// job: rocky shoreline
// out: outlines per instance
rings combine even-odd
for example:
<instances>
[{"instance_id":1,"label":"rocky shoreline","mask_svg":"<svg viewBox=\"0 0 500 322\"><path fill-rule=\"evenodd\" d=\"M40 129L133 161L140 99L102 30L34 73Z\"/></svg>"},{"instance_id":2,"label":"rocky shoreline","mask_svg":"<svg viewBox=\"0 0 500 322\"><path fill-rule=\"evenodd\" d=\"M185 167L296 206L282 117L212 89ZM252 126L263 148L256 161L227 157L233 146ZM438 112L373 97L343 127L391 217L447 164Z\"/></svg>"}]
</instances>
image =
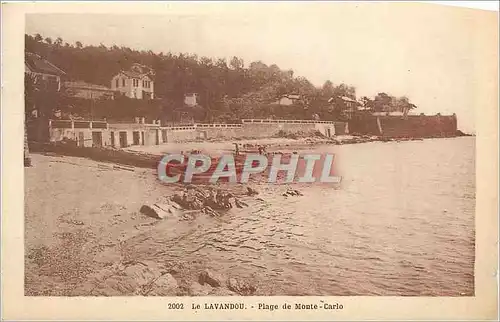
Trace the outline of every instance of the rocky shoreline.
<instances>
[{"instance_id":1,"label":"rocky shoreline","mask_svg":"<svg viewBox=\"0 0 500 322\"><path fill-rule=\"evenodd\" d=\"M34 154L34 166L28 169L28 177L40 177L46 180L43 185L51 189L29 186L26 199L29 204L27 211L28 232L25 262L25 295L30 296L191 296L209 296L252 295L258 291L258 281L234 271L221 272L208 260L202 262L196 254L207 245L202 243L194 249L186 249L182 258L159 254L163 249L167 250L170 244L189 236L191 227L188 223L180 230L176 222L196 222L204 217L217 217L209 220L224 220L229 202L233 208L251 207L260 204L257 191L247 186L240 185L231 187L191 186L176 185L171 187L158 186L147 174L150 170L123 171L119 169L97 166L94 161L70 157L45 156ZM87 178L94 183L107 184L107 188L90 208L76 208L61 195L60 190L67 194L86 191L79 188L81 184L88 185ZM43 199L33 199L34 191L43 192L49 196L55 196L53 210L56 215L48 219L40 218L37 210ZM135 183L139 191L126 196L127 189L117 192L123 185L116 181L118 172L124 182ZM167 239L159 244L148 244L144 247L144 242L165 231ZM81 180L80 185L71 185L71 189L63 189L60 183ZM56 177L58 184L49 178L62 171L67 175ZM149 201L162 208L152 208L146 205ZM163 210L163 215L150 212ZM51 172L52 176L44 176L43 172Z\"/></svg>"},{"instance_id":2,"label":"rocky shoreline","mask_svg":"<svg viewBox=\"0 0 500 322\"><path fill-rule=\"evenodd\" d=\"M243 279L232 276L224 276L209 269L204 269L198 274L198 278L194 277L187 278L181 273L187 269L178 263L160 264L154 261L131 261L123 263L117 263L96 273L87 276L87 281L72 292L74 296L158 296L244 296L253 295L257 289L254 284Z\"/></svg>"}]
</instances>

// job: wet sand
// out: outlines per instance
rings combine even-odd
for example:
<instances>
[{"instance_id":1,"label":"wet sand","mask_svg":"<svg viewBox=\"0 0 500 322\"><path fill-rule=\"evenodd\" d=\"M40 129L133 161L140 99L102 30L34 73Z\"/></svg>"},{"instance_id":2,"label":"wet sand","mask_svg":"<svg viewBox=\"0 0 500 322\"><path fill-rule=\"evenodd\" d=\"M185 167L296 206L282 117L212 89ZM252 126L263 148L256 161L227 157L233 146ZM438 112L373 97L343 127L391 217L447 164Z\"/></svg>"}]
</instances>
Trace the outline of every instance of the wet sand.
<instances>
[{"instance_id":1,"label":"wet sand","mask_svg":"<svg viewBox=\"0 0 500 322\"><path fill-rule=\"evenodd\" d=\"M25 169L25 224L25 295L234 295L248 293L255 295L390 295L469 296L474 293L474 137L394 143L378 142L360 145L332 146L314 146L314 151L332 151L338 155L343 182L341 187L305 185L297 186L305 196L285 197L281 194L288 186L263 184L253 186L261 193L256 197L244 199L250 207L231 210L219 218L194 214L190 219L173 217L157 221L138 212L143 203L160 201L178 190L178 186L166 186L157 181L154 170L137 169L133 172L99 167L99 163L81 158L32 155L34 167ZM221 285L200 283L200 273L208 270ZM231 143L203 143L204 148L215 151L233 147ZM236 278L243 287L227 287ZM197 148L190 145L176 146L170 149Z\"/></svg>"}]
</instances>

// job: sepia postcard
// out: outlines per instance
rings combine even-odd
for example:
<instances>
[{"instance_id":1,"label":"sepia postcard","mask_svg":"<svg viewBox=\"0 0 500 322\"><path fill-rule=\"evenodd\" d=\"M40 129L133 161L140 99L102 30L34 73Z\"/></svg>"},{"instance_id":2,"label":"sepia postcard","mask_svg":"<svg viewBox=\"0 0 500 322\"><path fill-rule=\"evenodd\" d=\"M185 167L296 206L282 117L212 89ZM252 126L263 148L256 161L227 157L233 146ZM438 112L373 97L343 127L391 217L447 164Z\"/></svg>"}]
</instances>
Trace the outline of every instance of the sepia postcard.
<instances>
[{"instance_id":1,"label":"sepia postcard","mask_svg":"<svg viewBox=\"0 0 500 322\"><path fill-rule=\"evenodd\" d=\"M76 2L2 3L2 320L154 320L171 321L276 320L496 320L498 316L498 16L496 11L453 7L429 2L324 2Z\"/></svg>"}]
</instances>

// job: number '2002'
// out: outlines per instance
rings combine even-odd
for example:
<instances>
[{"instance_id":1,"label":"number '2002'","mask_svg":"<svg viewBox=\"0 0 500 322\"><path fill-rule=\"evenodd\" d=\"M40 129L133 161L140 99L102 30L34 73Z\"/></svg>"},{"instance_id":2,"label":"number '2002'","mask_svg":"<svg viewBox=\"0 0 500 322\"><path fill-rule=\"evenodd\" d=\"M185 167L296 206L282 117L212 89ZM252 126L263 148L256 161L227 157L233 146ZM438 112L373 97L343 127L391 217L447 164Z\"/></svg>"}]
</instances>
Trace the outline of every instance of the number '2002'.
<instances>
[{"instance_id":1,"label":"number '2002'","mask_svg":"<svg viewBox=\"0 0 500 322\"><path fill-rule=\"evenodd\" d=\"M184 309L184 304L182 303L169 303L168 305L168 309Z\"/></svg>"}]
</instances>

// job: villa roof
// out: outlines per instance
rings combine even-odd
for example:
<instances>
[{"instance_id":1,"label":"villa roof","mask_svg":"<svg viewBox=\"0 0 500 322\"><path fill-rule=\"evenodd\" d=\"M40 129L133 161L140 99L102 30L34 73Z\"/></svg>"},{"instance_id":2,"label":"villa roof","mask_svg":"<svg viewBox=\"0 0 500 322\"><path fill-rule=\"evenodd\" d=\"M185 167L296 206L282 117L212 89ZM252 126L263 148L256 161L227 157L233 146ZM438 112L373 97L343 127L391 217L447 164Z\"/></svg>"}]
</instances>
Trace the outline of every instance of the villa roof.
<instances>
[{"instance_id":1,"label":"villa roof","mask_svg":"<svg viewBox=\"0 0 500 322\"><path fill-rule=\"evenodd\" d=\"M138 63L133 63L129 70L123 70L119 72L130 78L142 78L146 77L150 78L155 74L153 70L149 67Z\"/></svg>"},{"instance_id":2,"label":"villa roof","mask_svg":"<svg viewBox=\"0 0 500 322\"><path fill-rule=\"evenodd\" d=\"M356 100L345 96L341 96L343 97L339 97L343 100L349 102L358 103Z\"/></svg>"},{"instance_id":3,"label":"villa roof","mask_svg":"<svg viewBox=\"0 0 500 322\"><path fill-rule=\"evenodd\" d=\"M66 74L65 72L56 66L40 56L36 54L27 52L29 53L25 53L25 63L32 72L39 73L61 76Z\"/></svg>"},{"instance_id":4,"label":"villa roof","mask_svg":"<svg viewBox=\"0 0 500 322\"><path fill-rule=\"evenodd\" d=\"M332 103L333 102L335 98L338 98L346 102L350 102L358 104L360 104L357 100L350 98L346 96L338 96L340 97L332 97L327 101L330 103Z\"/></svg>"},{"instance_id":5,"label":"villa roof","mask_svg":"<svg viewBox=\"0 0 500 322\"><path fill-rule=\"evenodd\" d=\"M141 73L134 71L121 71L120 73L125 75L126 76L130 78L142 78L146 77L150 78L148 73Z\"/></svg>"},{"instance_id":6,"label":"villa roof","mask_svg":"<svg viewBox=\"0 0 500 322\"><path fill-rule=\"evenodd\" d=\"M300 99L300 95L298 94L285 94L280 97L285 97L291 99Z\"/></svg>"}]
</instances>

